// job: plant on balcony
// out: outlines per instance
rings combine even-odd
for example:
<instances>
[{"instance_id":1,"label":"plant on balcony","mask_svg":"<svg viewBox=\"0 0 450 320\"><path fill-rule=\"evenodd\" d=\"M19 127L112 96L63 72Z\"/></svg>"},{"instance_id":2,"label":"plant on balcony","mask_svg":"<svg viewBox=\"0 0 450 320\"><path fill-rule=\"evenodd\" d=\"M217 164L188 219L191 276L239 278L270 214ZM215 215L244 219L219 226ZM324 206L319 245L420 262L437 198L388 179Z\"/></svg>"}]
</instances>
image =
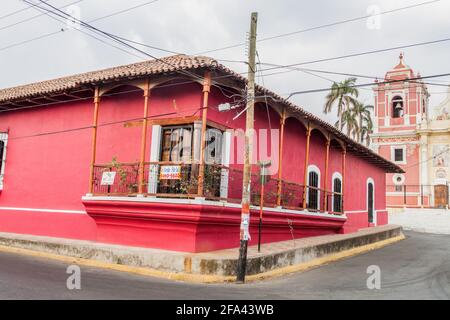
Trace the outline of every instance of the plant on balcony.
<instances>
[{"instance_id":1,"label":"plant on balcony","mask_svg":"<svg viewBox=\"0 0 450 320\"><path fill-rule=\"evenodd\" d=\"M123 164L117 161L117 157L114 155L110 164L110 168L116 171L119 178L119 185L126 187L128 193L138 193L138 187L139 165L128 165L132 168L124 168Z\"/></svg>"}]
</instances>

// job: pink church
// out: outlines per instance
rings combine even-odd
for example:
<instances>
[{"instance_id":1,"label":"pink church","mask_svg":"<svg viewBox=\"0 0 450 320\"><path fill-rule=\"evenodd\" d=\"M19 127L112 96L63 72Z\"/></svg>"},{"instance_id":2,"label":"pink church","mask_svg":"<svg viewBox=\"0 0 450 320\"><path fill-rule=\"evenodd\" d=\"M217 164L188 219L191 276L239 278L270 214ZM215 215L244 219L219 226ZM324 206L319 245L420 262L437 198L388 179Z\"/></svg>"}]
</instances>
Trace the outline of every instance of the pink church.
<instances>
[{"instance_id":1,"label":"pink church","mask_svg":"<svg viewBox=\"0 0 450 320\"><path fill-rule=\"evenodd\" d=\"M414 72L412 68L405 64L403 54L400 54L399 63L391 70L387 72L384 81L375 83L373 90L375 97L374 132L371 136L371 146L374 151L400 166L405 172L389 173L386 178L387 207L444 207L448 205L449 198L446 168L448 164L441 163L443 158L448 156L444 153L436 157L441 149L446 149L448 140L448 122L442 121L435 121L429 111L429 93L426 85L418 73ZM444 172L443 177L440 171Z\"/></svg>"},{"instance_id":2,"label":"pink church","mask_svg":"<svg viewBox=\"0 0 450 320\"><path fill-rule=\"evenodd\" d=\"M190 252L198 252L237 247L239 242L242 184L242 146L245 124L244 103L246 79L211 58L177 55L157 60L148 61L0 90L0 232L37 235ZM403 169L351 139L326 122L259 85L256 92L251 221L251 245L256 243L260 203L263 202L263 243L321 235L353 232L359 229L388 223L386 207L386 174L401 174ZM261 201L261 181L259 161L271 160L264 177L264 201ZM381 131L384 124L381 119L388 117L379 113ZM416 117L409 117L409 124L415 123Z\"/></svg>"}]
</instances>

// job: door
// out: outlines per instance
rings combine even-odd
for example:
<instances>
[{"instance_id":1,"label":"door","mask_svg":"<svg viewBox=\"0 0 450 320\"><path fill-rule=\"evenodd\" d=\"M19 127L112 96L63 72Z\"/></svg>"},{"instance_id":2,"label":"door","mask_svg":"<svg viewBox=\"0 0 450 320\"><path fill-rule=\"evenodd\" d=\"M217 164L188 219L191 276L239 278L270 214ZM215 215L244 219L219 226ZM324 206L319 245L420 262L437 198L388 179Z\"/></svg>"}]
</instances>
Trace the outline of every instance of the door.
<instances>
[{"instance_id":1,"label":"door","mask_svg":"<svg viewBox=\"0 0 450 320\"><path fill-rule=\"evenodd\" d=\"M222 138L223 134L220 130L213 128L208 128L206 132L205 150L204 157L205 164L204 175L204 190L204 195L207 197L220 197L220 189L222 170L221 166L222 162Z\"/></svg>"},{"instance_id":2,"label":"door","mask_svg":"<svg viewBox=\"0 0 450 320\"><path fill-rule=\"evenodd\" d=\"M435 207L441 208L445 208L448 204L448 186L446 185L437 185L433 187L435 188L434 189Z\"/></svg>"},{"instance_id":3,"label":"door","mask_svg":"<svg viewBox=\"0 0 450 320\"><path fill-rule=\"evenodd\" d=\"M369 181L367 188L368 214L368 221L369 223L373 223L374 221L374 187L372 183L370 182Z\"/></svg>"}]
</instances>

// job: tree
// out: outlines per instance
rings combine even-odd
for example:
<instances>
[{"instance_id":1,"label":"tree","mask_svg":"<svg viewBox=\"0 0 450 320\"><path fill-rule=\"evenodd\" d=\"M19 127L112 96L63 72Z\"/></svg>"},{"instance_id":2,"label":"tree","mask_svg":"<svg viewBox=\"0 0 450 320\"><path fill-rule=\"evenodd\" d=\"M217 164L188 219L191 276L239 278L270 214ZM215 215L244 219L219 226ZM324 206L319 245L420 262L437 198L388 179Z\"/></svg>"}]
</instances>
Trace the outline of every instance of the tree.
<instances>
[{"instance_id":1,"label":"tree","mask_svg":"<svg viewBox=\"0 0 450 320\"><path fill-rule=\"evenodd\" d=\"M361 102L357 102L353 108L353 112L355 117L358 122L357 127L355 127L357 140L358 142L363 143L364 140L366 140L366 144L368 142L370 133L372 132L373 126L371 115L371 111L374 107L371 105L366 105Z\"/></svg>"},{"instance_id":2,"label":"tree","mask_svg":"<svg viewBox=\"0 0 450 320\"><path fill-rule=\"evenodd\" d=\"M347 135L355 140L355 136L358 130L358 121L355 113L353 109L347 109L346 110L342 112L340 119L335 123L335 126L341 125L341 131L344 126L345 126L347 131Z\"/></svg>"},{"instance_id":3,"label":"tree","mask_svg":"<svg viewBox=\"0 0 450 320\"><path fill-rule=\"evenodd\" d=\"M359 94L358 90L354 87L357 78L348 78L343 81L338 83L334 82L329 93L326 97L326 102L324 108L324 113L328 113L332 111L334 106L337 105L337 112L338 120L336 123L336 127L342 130L344 125L343 124L342 118L344 111L350 110L357 102L356 98L357 98ZM349 114L346 115L349 116Z\"/></svg>"}]
</instances>

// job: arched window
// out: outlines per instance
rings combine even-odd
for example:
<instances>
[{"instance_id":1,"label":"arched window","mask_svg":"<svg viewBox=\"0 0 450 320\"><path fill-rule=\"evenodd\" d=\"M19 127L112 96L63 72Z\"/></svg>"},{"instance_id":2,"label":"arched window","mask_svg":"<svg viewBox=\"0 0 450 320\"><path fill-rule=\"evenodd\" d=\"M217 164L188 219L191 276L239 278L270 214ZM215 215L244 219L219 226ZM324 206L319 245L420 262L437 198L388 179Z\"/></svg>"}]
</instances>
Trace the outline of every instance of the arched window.
<instances>
[{"instance_id":1,"label":"arched window","mask_svg":"<svg viewBox=\"0 0 450 320\"><path fill-rule=\"evenodd\" d=\"M375 203L374 196L374 183L373 179L369 178L367 181L367 204L368 218L368 222L370 223L374 223L376 218L375 214L374 201Z\"/></svg>"},{"instance_id":2,"label":"arched window","mask_svg":"<svg viewBox=\"0 0 450 320\"><path fill-rule=\"evenodd\" d=\"M404 105L403 100L401 96L395 96L392 100L392 112L393 118L398 118L402 117L404 113L404 108L403 110Z\"/></svg>"},{"instance_id":3,"label":"arched window","mask_svg":"<svg viewBox=\"0 0 450 320\"><path fill-rule=\"evenodd\" d=\"M4 189L3 188L3 179L5 171L6 152L6 148L8 136L8 135L9 134L0 132L0 190Z\"/></svg>"},{"instance_id":4,"label":"arched window","mask_svg":"<svg viewBox=\"0 0 450 320\"><path fill-rule=\"evenodd\" d=\"M308 189L307 191L308 195L307 199L308 199L307 205L308 209L316 210L320 210L319 196L320 190L319 192L320 184L320 171L316 166L312 165L308 167Z\"/></svg>"},{"instance_id":5,"label":"arched window","mask_svg":"<svg viewBox=\"0 0 450 320\"><path fill-rule=\"evenodd\" d=\"M333 185L332 183L333 188L332 205L333 212L338 212L338 213L342 212L342 178L340 174L339 173L335 173L334 175L333 173Z\"/></svg>"}]
</instances>

